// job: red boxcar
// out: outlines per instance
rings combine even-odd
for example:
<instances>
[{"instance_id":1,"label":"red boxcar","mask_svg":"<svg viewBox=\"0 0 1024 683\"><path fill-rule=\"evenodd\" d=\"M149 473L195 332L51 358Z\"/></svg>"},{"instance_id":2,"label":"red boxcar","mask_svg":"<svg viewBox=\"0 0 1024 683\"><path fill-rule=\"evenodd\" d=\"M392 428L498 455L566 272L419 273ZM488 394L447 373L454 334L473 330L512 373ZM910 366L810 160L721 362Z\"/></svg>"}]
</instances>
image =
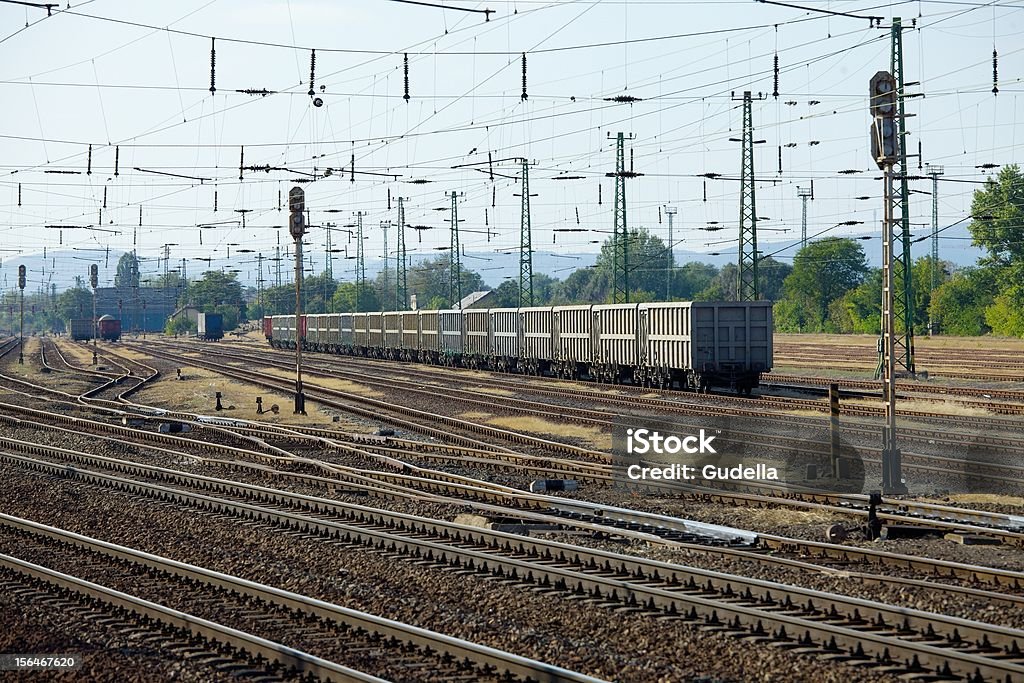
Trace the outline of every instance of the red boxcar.
<instances>
[{"instance_id":1,"label":"red boxcar","mask_svg":"<svg viewBox=\"0 0 1024 683\"><path fill-rule=\"evenodd\" d=\"M264 316L263 321L263 332L267 340L271 341L273 337L272 328L272 316Z\"/></svg>"},{"instance_id":2,"label":"red boxcar","mask_svg":"<svg viewBox=\"0 0 1024 683\"><path fill-rule=\"evenodd\" d=\"M118 341L121 335L121 324L120 320L116 319L109 315L104 315L98 319L97 324L100 339L111 341Z\"/></svg>"}]
</instances>

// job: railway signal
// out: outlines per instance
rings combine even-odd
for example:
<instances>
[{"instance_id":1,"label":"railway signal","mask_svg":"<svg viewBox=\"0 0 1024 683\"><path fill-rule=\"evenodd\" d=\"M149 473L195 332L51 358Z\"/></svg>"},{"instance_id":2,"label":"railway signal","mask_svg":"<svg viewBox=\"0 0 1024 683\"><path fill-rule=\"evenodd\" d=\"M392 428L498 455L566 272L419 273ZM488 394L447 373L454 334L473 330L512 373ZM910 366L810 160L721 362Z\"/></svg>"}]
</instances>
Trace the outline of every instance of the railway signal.
<instances>
[{"instance_id":1,"label":"railway signal","mask_svg":"<svg viewBox=\"0 0 1024 683\"><path fill-rule=\"evenodd\" d=\"M883 256L882 337L880 345L885 407L885 424L883 428L882 469L882 489L885 494L906 493L901 470L901 453L897 441L896 410L896 317L894 308L896 301L894 289L897 285L894 275L895 221L893 215L893 167L899 160L899 140L896 127L897 93L895 80L889 72L881 71L873 76L869 85L870 97L869 110L873 118L871 131L872 155L883 173L884 212L882 230Z\"/></svg>"},{"instance_id":2,"label":"railway signal","mask_svg":"<svg viewBox=\"0 0 1024 683\"><path fill-rule=\"evenodd\" d=\"M19 364L24 364L23 348L24 344L24 291L26 284L26 267L23 265L19 265L18 272L18 285L20 292L20 323L19 346Z\"/></svg>"},{"instance_id":3,"label":"railway signal","mask_svg":"<svg viewBox=\"0 0 1024 683\"><path fill-rule=\"evenodd\" d=\"M96 298L98 282L98 266L91 263L89 271L90 282L93 292L93 349L92 364L97 366L98 362L97 342L98 332L98 325L96 311L97 307L96 302Z\"/></svg>"},{"instance_id":4,"label":"railway signal","mask_svg":"<svg viewBox=\"0 0 1024 683\"><path fill-rule=\"evenodd\" d=\"M298 186L294 186L289 192L289 231L295 243L295 316L296 378L294 404L294 414L305 415L301 367L304 336L301 323L302 319L301 290L303 273L302 250L302 239L306 231L305 218L305 199L304 190Z\"/></svg>"}]
</instances>

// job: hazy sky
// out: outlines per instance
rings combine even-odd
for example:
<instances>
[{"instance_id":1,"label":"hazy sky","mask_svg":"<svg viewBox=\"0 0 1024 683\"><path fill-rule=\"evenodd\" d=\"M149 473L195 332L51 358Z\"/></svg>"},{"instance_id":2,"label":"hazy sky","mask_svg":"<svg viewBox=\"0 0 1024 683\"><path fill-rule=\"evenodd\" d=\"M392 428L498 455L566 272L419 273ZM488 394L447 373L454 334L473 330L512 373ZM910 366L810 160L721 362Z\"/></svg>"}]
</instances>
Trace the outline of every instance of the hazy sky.
<instances>
[{"instance_id":1,"label":"hazy sky","mask_svg":"<svg viewBox=\"0 0 1024 683\"><path fill-rule=\"evenodd\" d=\"M871 75L890 66L890 18L902 16L906 78L923 97L908 100L910 152L945 168L939 195L940 224L963 219L985 165L1019 162L1024 114L1021 101L1024 1L951 1L887 3L812 0L781 7L748 0L705 2L660 0L443 2L450 7L494 10L489 15L382 0L218 0L167 2L94 1L59 5L48 19L43 9L0 3L0 248L34 254L61 249L89 259L97 249L138 250L150 272L167 242L174 262L252 249L268 256L289 240L280 206L295 178L319 178L304 185L313 224L335 223L334 246L355 253L343 228L363 211L367 260L383 256L382 220L397 222L397 197L406 197L406 223L430 228L406 233L409 253L438 253L449 244L450 193L456 191L462 244L470 253L518 250L520 225L519 157L529 158L534 249L567 252L595 251L613 228L614 133L632 134L625 163L644 176L627 181L628 222L665 236L668 221L658 207L673 204L678 249L735 252L739 209L740 144L742 91L765 95L754 103L758 210L762 250L790 260L801 226L797 187L815 187L808 209L810 234L878 235L882 186L869 153L867 91ZM914 235L924 235L931 223L931 196L912 194ZM969 246L965 229L945 232L941 248L950 255ZM317 273L323 268L324 228L311 230ZM85 262L65 255L52 268L85 271ZM315 108L309 95L312 48L316 49L314 90L324 106ZM998 50L999 94L993 95L992 50ZM336 276L352 276L343 251L334 265ZM211 36L216 38L215 93L211 93ZM403 55L408 54L410 100L404 100ZM522 99L522 52L527 53L527 99ZM772 97L774 55L779 59L778 98ZM254 254L242 253L238 267L251 271ZM621 94L641 99L631 105L606 100ZM20 253L3 251L3 273ZM282 169L238 172L240 164ZM238 93L246 89L273 91L267 96ZM867 16L882 16L882 28L873 27ZM930 193L930 179L911 186ZM113 261L100 279L113 279ZM833 227L850 219L864 225Z\"/></svg>"}]
</instances>

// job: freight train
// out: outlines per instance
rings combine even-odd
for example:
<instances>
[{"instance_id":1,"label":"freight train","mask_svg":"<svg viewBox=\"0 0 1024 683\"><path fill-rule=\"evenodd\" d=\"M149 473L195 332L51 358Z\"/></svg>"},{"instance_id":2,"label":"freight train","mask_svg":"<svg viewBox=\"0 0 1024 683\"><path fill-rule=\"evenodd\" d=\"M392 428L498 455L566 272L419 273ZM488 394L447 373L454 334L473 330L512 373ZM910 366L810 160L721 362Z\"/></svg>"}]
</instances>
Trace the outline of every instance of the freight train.
<instances>
[{"instance_id":1,"label":"freight train","mask_svg":"<svg viewBox=\"0 0 1024 683\"><path fill-rule=\"evenodd\" d=\"M403 361L606 382L705 391L712 387L724 387L747 396L773 364L772 307L770 302L685 302L450 310L432 310L300 315L298 327L294 315L264 317L264 335L274 348L295 348L297 338L305 350Z\"/></svg>"},{"instance_id":2,"label":"freight train","mask_svg":"<svg viewBox=\"0 0 1024 683\"><path fill-rule=\"evenodd\" d=\"M121 321L109 315L103 315L95 322L99 338L108 341L118 341L121 335ZM93 340L94 327L92 318L69 319L68 332L73 340Z\"/></svg>"}]
</instances>

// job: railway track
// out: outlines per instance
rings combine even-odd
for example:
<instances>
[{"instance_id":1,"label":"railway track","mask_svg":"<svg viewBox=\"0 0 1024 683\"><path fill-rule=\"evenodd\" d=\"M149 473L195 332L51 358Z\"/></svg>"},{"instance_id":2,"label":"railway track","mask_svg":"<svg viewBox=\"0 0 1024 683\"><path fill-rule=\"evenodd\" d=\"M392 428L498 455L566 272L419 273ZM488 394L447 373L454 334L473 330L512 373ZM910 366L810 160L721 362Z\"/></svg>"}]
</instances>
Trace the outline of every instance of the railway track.
<instances>
[{"instance_id":1,"label":"railway track","mask_svg":"<svg viewBox=\"0 0 1024 683\"><path fill-rule=\"evenodd\" d=\"M845 564L852 562L916 571L922 576L964 581L968 584L943 589L996 602L1020 605L1024 600L1018 593L1024 590L1024 573L899 554L891 552L761 534L744 539L726 536L727 529L719 529L719 536L710 536L698 526L679 526L680 521L641 513L626 515L614 508L569 504L554 498L550 507L522 516L523 522L562 525L592 534L618 533L627 538L667 543L677 548L743 558L767 565L779 565L821 571L821 566L807 563L808 559ZM105 471L162 484L171 484L205 494L226 494L236 500L276 506L285 505L297 511L322 510L345 519L384 512L362 506L292 493L259 485L182 472L149 465L32 444L7 443L7 448L53 459L49 472L67 472L68 462L75 468L88 467L96 472ZM337 482L320 478L282 472L281 482L293 482L337 493ZM932 583L895 577L862 574L855 578L869 583L896 582L919 588L936 588ZM475 505L479 514L516 514L507 506ZM10 455L9 462L35 468L40 465L31 459ZM987 584L1001 592L979 591L976 584ZM413 519L409 515L386 519L388 526L396 519ZM442 527L458 529L463 527L439 522ZM659 536L653 525L663 523ZM426 523L435 521L419 518L413 521Z\"/></svg>"},{"instance_id":2,"label":"railway track","mask_svg":"<svg viewBox=\"0 0 1024 683\"><path fill-rule=\"evenodd\" d=\"M275 526L313 538L324 538L368 548L469 576L488 576L521 586L600 606L677 619L741 637L843 659L885 671L904 674L973 677L986 681L1009 681L1024 676L1024 659L1020 653L1021 633L1012 629L741 577L698 570L537 539L526 539L468 527L455 532L449 522L398 521L395 513L365 510L361 518L338 521L326 506L337 506L333 501L307 501L305 514L223 497L198 493L37 461L27 464L34 470L95 485L101 482L123 492Z\"/></svg>"},{"instance_id":3,"label":"railway track","mask_svg":"<svg viewBox=\"0 0 1024 683\"><path fill-rule=\"evenodd\" d=\"M7 555L0 555L0 565L10 572L80 595L86 599L119 606L144 619L158 619L210 641L217 640L220 647L206 647L216 652L226 646L326 681L384 681L364 671L379 671L392 680L548 681L570 683L596 683L598 679L548 664L287 591L0 513L0 540L19 554L44 559L49 567L72 567L108 581L131 585L133 594L144 593L150 597L171 596L202 613L204 605L215 605L216 622L93 583ZM292 645L273 641L249 630L265 633L287 633ZM317 648L324 657L304 651L299 646Z\"/></svg>"},{"instance_id":4,"label":"railway track","mask_svg":"<svg viewBox=\"0 0 1024 683\"><path fill-rule=\"evenodd\" d=\"M990 399L996 398L1017 403L1024 404L1024 390L1018 390L964 386L927 384L922 382L905 382L902 391L918 394L936 394L944 396L953 396L974 397ZM879 381L794 375L773 372L762 376L762 384L771 387L785 387L804 384L826 387L830 384L836 384L841 388L860 389L881 392L883 384ZM968 405L986 408L990 405L999 405L994 403L973 402Z\"/></svg>"},{"instance_id":5,"label":"railway track","mask_svg":"<svg viewBox=\"0 0 1024 683\"><path fill-rule=\"evenodd\" d=\"M478 395L466 390L446 388L445 392L458 391L459 401L469 401L493 411L506 409L515 411L528 412L544 417L559 417L566 415L605 429L612 428L617 415L606 412L547 404L508 397L501 398L499 403L471 397ZM805 439L774 435L767 440L762 433L734 431L733 436L748 438L750 443L762 443L768 450L779 450L788 455L798 452L820 458L828 455L828 444L822 443L815 445ZM971 476L985 479L993 485L999 485L1008 490L1014 490L1024 469L1008 463L1000 463L994 460L980 460L972 466ZM951 471L964 466L963 459L907 451L904 458L905 467L941 477L947 476ZM326 373L310 369L306 377L342 377L382 388L399 386L407 393L417 392L434 397L438 390L434 388L425 388L422 384L391 378L384 380L366 375L334 371ZM225 372L241 379L247 378L268 387L276 385L279 390L285 390L285 380L254 377L251 371L242 373L237 367L221 365L202 360L195 363L220 372ZM972 448L981 445L1001 447L1011 453L1024 453L1021 443L1014 439L996 436L974 438L965 437ZM963 439L941 436L925 430L912 430L903 434L919 436L935 443L961 444ZM880 447L859 446L857 450L876 455L861 457L864 462L878 464L882 461ZM676 414L690 414L689 406L683 407L674 402L659 401L658 406L665 405ZM592 450L586 452L588 459L597 462L612 462L606 454ZM493 428L461 421L463 427L490 433ZM219 352L217 356L241 360L241 355ZM871 429L854 427L850 431L873 433ZM307 382L307 388L320 392L323 388ZM574 446L572 455L577 456L585 450ZM175 356L174 360L182 362L195 360ZM714 416L729 415L724 411L716 411ZM352 394L342 394L345 398L354 399ZM546 447L549 442L545 440L541 447Z\"/></svg>"},{"instance_id":6,"label":"railway track","mask_svg":"<svg viewBox=\"0 0 1024 683\"><path fill-rule=\"evenodd\" d=\"M793 505L821 505L863 516L868 514L866 496L824 494L765 485L736 485L734 490L724 491L685 485L647 485L652 492L683 494L733 504L762 506L774 499L776 504ZM959 511L955 508L905 501L900 501L886 510L883 519L926 525L953 530L966 523L974 532L997 535L1006 542L1013 544L1024 543L1021 531L1021 521L1004 515L996 516ZM283 380L278 382L269 381L250 372L241 372L236 368L226 366L227 374L271 388L284 387ZM584 480L609 483L611 475L607 472L597 473L581 470L574 475ZM312 395L321 390L307 383L307 391ZM593 450L595 461L607 456ZM198 360L170 356L175 360L194 362ZM220 364L210 364L220 372ZM330 405L330 400L318 399ZM595 467L584 462L583 467ZM342 393L328 389L328 393ZM526 440L535 438L521 435ZM477 480L474 485L485 484ZM958 521L959 514L964 516ZM431 473L432 478L438 475Z\"/></svg>"}]
</instances>

